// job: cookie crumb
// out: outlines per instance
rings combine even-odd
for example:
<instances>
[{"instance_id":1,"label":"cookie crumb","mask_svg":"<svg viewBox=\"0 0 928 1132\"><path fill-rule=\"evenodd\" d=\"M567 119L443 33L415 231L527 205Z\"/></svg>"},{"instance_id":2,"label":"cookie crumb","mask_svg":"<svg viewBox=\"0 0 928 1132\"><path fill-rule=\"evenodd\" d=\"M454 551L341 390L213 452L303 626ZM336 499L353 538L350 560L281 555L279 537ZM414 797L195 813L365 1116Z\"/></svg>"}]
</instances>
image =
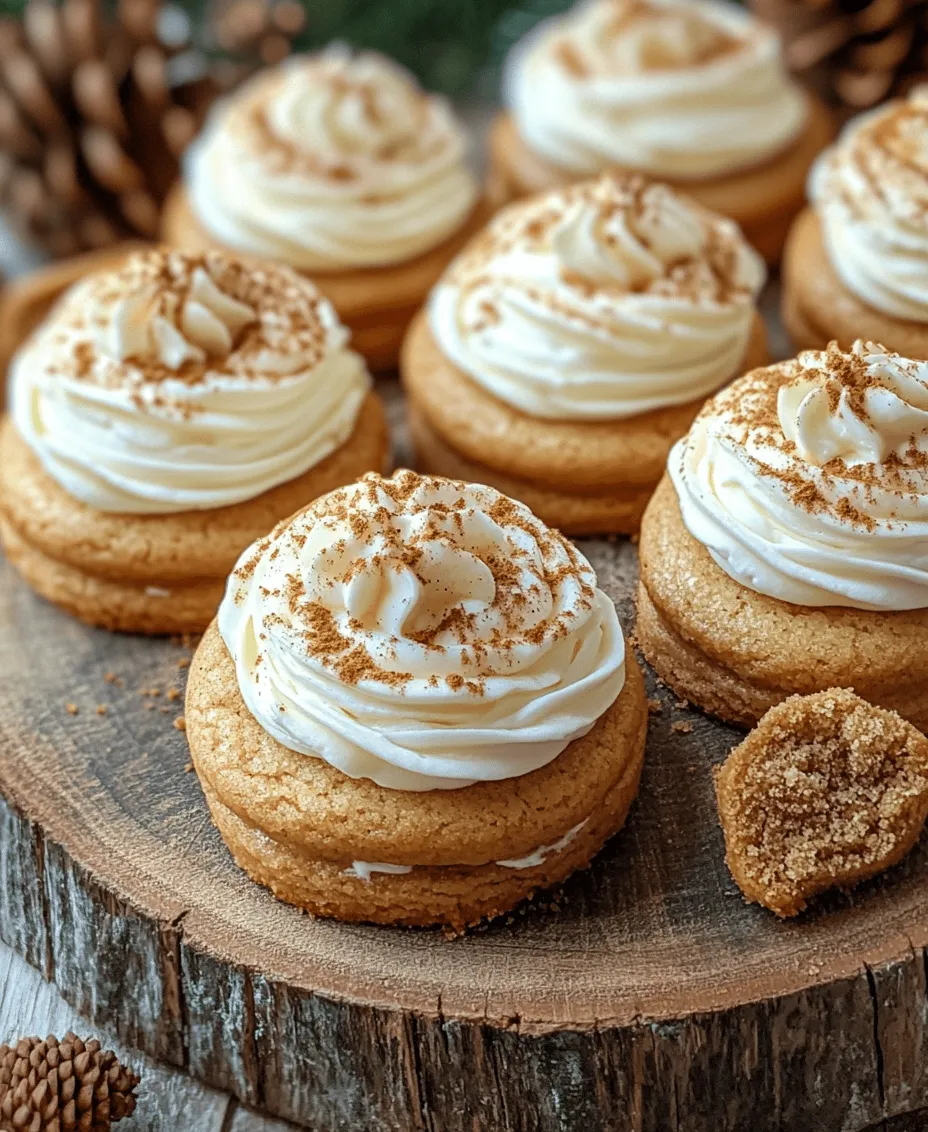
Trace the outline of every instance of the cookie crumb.
<instances>
[{"instance_id":1,"label":"cookie crumb","mask_svg":"<svg viewBox=\"0 0 928 1132\"><path fill-rule=\"evenodd\" d=\"M181 690L175 687L170 687L166 693L166 698L170 701L176 701L181 695Z\"/></svg>"},{"instance_id":2,"label":"cookie crumb","mask_svg":"<svg viewBox=\"0 0 928 1132\"><path fill-rule=\"evenodd\" d=\"M771 709L715 773L719 816L725 836L727 864L745 896L785 918L800 913L812 897L831 888L849 888L900 861L916 843L928 813L928 739L894 712L876 708L846 689L834 689L808 696L793 696Z\"/></svg>"},{"instance_id":3,"label":"cookie crumb","mask_svg":"<svg viewBox=\"0 0 928 1132\"><path fill-rule=\"evenodd\" d=\"M679 699L674 702L674 708L677 710L685 710L689 708L690 704L688 700L684 699Z\"/></svg>"},{"instance_id":4,"label":"cookie crumb","mask_svg":"<svg viewBox=\"0 0 928 1132\"><path fill-rule=\"evenodd\" d=\"M65 705L65 709L68 714L74 716L79 715L79 709L77 705L70 702Z\"/></svg>"},{"instance_id":5,"label":"cookie crumb","mask_svg":"<svg viewBox=\"0 0 928 1132\"><path fill-rule=\"evenodd\" d=\"M656 715L662 713L662 705L660 700L656 698L649 698L647 702L649 715Z\"/></svg>"},{"instance_id":6,"label":"cookie crumb","mask_svg":"<svg viewBox=\"0 0 928 1132\"><path fill-rule=\"evenodd\" d=\"M177 669L182 670L189 668L190 664L190 657L182 657L177 661L176 665Z\"/></svg>"},{"instance_id":7,"label":"cookie crumb","mask_svg":"<svg viewBox=\"0 0 928 1132\"><path fill-rule=\"evenodd\" d=\"M189 774L194 771L194 764L188 761L184 767L184 772Z\"/></svg>"},{"instance_id":8,"label":"cookie crumb","mask_svg":"<svg viewBox=\"0 0 928 1132\"><path fill-rule=\"evenodd\" d=\"M184 716L179 716L173 720L173 725L176 730L184 732L186 731L186 721Z\"/></svg>"},{"instance_id":9,"label":"cookie crumb","mask_svg":"<svg viewBox=\"0 0 928 1132\"><path fill-rule=\"evenodd\" d=\"M106 683L121 687L124 683L123 679L113 671L107 671L104 675L104 680Z\"/></svg>"},{"instance_id":10,"label":"cookie crumb","mask_svg":"<svg viewBox=\"0 0 928 1132\"><path fill-rule=\"evenodd\" d=\"M679 734L690 734L693 730L693 724L688 721L675 721L671 726L672 731Z\"/></svg>"},{"instance_id":11,"label":"cookie crumb","mask_svg":"<svg viewBox=\"0 0 928 1132\"><path fill-rule=\"evenodd\" d=\"M105 716L108 710L107 705L101 703L96 706L96 714L99 716Z\"/></svg>"}]
</instances>

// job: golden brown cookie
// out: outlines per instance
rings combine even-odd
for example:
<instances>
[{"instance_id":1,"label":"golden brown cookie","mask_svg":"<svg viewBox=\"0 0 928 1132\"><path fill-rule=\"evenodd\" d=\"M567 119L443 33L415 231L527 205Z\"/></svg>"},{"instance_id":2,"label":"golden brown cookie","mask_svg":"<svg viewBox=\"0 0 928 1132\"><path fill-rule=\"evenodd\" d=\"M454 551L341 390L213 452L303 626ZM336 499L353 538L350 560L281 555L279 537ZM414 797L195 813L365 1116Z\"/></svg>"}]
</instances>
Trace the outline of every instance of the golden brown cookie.
<instances>
[{"instance_id":1,"label":"golden brown cookie","mask_svg":"<svg viewBox=\"0 0 928 1132\"><path fill-rule=\"evenodd\" d=\"M821 223L813 209L805 209L797 219L791 231L784 254L783 269L782 319L796 349L822 349L834 340L845 351L858 339L877 342L906 357L920 359L928 358L928 324L899 319L870 307L845 287L834 270L823 243Z\"/></svg>"},{"instance_id":2,"label":"golden brown cookie","mask_svg":"<svg viewBox=\"0 0 928 1132\"><path fill-rule=\"evenodd\" d=\"M809 94L810 113L804 132L787 150L772 157L762 165L710 180L682 182L674 185L707 207L737 221L748 240L771 265L779 262L790 225L803 206L806 179L813 160L834 136L834 126L830 113L818 98ZM494 121L489 140L491 191L500 199L513 199L574 182L578 178L532 151L521 137L511 115L503 113Z\"/></svg>"},{"instance_id":3,"label":"golden brown cookie","mask_svg":"<svg viewBox=\"0 0 928 1132\"><path fill-rule=\"evenodd\" d=\"M413 317L445 267L471 237L485 225L496 209L490 197L483 197L478 203L460 230L437 247L406 263L338 272L314 272L311 276L313 281L334 306L341 320L351 331L353 348L363 355L372 369L383 370L395 367L405 333ZM223 248L201 225L191 209L187 192L182 184L178 184L167 200L162 215L162 237L167 244L190 251Z\"/></svg>"},{"instance_id":4,"label":"golden brown cookie","mask_svg":"<svg viewBox=\"0 0 928 1132\"><path fill-rule=\"evenodd\" d=\"M794 605L748 590L717 566L705 548L686 530L672 482L665 476L648 506L641 527L637 638L644 655L660 677L680 695L710 713L742 726L754 724L768 709L795 693L807 694L834 687L850 687L873 704L896 711L922 730L928 729L928 609L894 612L878 612L842 607L810 607Z\"/></svg>"},{"instance_id":5,"label":"golden brown cookie","mask_svg":"<svg viewBox=\"0 0 928 1132\"><path fill-rule=\"evenodd\" d=\"M876 708L846 689L831 689L808 696L794 696L769 710L756 727L716 772L716 789L729 869L746 897L784 917L798 915L813 896L832 888L848 888L899 862L917 842L928 813L928 739L896 714Z\"/></svg>"},{"instance_id":6,"label":"golden brown cookie","mask_svg":"<svg viewBox=\"0 0 928 1132\"><path fill-rule=\"evenodd\" d=\"M46 471L7 417L0 428L0 538L7 556L34 589L49 600L88 623L116 630L157 634L202 631L214 616L227 576L242 550L283 518L317 497L371 470L381 470L387 457L389 442L383 405L373 392L366 397L349 440L306 473L251 500L218 509L157 515L110 513L94 510L70 496Z\"/></svg>"},{"instance_id":7,"label":"golden brown cookie","mask_svg":"<svg viewBox=\"0 0 928 1132\"><path fill-rule=\"evenodd\" d=\"M637 790L643 758L647 711L643 680L633 658L626 657L626 682L617 700L587 735L573 742L547 766L516 779L478 783L461 789L414 792L385 789L366 779L352 779L324 761L286 749L260 726L243 703L232 661L214 623L204 636L191 666L186 705L186 734L214 821L239 865L281 899L317 914L346 919L419 926L441 924L457 930L506 911L538 890L556 884L587 863L622 826ZM403 871L364 870L364 862Z\"/></svg>"},{"instance_id":8,"label":"golden brown cookie","mask_svg":"<svg viewBox=\"0 0 928 1132\"><path fill-rule=\"evenodd\" d=\"M545 523L573 535L636 532L649 497L663 473L670 448L686 432L703 403L703 399L616 421L560 421L534 418L496 398L446 358L437 345L424 312L415 318L403 348L400 373L408 397L410 430L420 470L488 484L526 503ZM767 363L766 333L758 315L741 371Z\"/></svg>"}]
</instances>

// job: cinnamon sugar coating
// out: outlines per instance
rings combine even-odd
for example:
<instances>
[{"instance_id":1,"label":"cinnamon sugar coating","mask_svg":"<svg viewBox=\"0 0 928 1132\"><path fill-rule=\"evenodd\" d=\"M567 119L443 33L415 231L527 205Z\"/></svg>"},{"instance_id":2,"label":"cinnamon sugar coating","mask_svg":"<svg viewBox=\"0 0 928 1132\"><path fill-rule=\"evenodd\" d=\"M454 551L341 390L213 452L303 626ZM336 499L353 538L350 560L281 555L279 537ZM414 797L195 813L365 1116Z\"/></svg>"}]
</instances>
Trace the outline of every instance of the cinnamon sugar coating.
<instances>
[{"instance_id":1,"label":"cinnamon sugar coating","mask_svg":"<svg viewBox=\"0 0 928 1132\"><path fill-rule=\"evenodd\" d=\"M815 895L835 887L848 888L898 862L915 845L928 813L928 739L895 713L876 708L846 689L831 689L808 696L794 696L771 709L715 774L720 820L725 834L727 863L745 896L784 917L798 915Z\"/></svg>"}]
</instances>

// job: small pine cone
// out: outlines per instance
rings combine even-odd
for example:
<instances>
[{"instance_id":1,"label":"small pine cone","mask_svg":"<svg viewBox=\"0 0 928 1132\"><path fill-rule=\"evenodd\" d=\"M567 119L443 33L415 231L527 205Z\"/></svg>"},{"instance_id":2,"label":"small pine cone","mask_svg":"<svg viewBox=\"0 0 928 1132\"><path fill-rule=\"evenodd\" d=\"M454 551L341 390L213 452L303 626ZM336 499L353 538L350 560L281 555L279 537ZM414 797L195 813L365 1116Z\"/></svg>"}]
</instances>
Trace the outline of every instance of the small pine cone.
<instances>
[{"instance_id":1,"label":"small pine cone","mask_svg":"<svg viewBox=\"0 0 928 1132\"><path fill-rule=\"evenodd\" d=\"M112 1123L130 1115L134 1111L139 1077L118 1062L113 1051L103 1051L97 1040L82 1041L70 1031L60 1043L55 1037L22 1039L13 1047L0 1045L0 1132L107 1132Z\"/></svg>"},{"instance_id":2,"label":"small pine cone","mask_svg":"<svg viewBox=\"0 0 928 1132\"><path fill-rule=\"evenodd\" d=\"M168 36L171 8L162 0L24 0L21 19L0 18L0 204L19 233L59 257L100 247L131 237L155 238L162 205L178 173L180 156L196 132L219 88L205 61L189 48L178 27L176 43Z\"/></svg>"}]
</instances>

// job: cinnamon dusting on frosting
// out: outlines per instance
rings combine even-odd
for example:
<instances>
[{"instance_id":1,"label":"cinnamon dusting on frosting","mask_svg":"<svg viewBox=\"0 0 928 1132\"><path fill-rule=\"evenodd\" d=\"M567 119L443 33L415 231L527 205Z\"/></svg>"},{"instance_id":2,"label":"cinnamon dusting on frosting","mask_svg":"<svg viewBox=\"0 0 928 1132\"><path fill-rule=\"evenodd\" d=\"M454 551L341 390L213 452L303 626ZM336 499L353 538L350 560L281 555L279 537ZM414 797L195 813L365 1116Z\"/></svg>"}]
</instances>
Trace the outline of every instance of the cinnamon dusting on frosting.
<instances>
[{"instance_id":1,"label":"cinnamon dusting on frosting","mask_svg":"<svg viewBox=\"0 0 928 1132\"><path fill-rule=\"evenodd\" d=\"M331 542L320 567L326 574L322 597L308 598L299 570L286 576L285 591L290 617L289 629L299 634L307 654L347 685L373 680L401 690L413 675L394 669L390 663L401 636L393 632L385 655L373 656L361 622L351 622L352 636L347 635L325 602L324 592L348 586L362 575L395 574L411 571L425 591L436 594L443 582L426 571L425 563L437 546L476 555L493 579L492 600L475 605L469 593L450 593L420 626L402 626L401 638L442 654L457 645L462 670L443 677L449 688L483 694L485 678L498 670L489 660L489 651L512 655L524 644L538 645L563 638L581 615L593 608L596 577L577 549L558 532L549 529L522 506L490 489L455 481L439 481L403 469L390 479L371 473L351 487L329 493L277 527L234 572L239 583L249 582L258 564L276 544L298 563L309 530L330 529L335 536L347 523L356 544L349 549L342 538ZM526 624L534 599L545 593L555 594L568 584L577 590L569 608ZM505 542L498 552L479 547L468 524L476 508L501 530ZM458 494L451 502L429 497L435 483ZM484 635L487 618L497 623ZM277 624L277 617L265 618L266 623ZM358 557L360 546L369 552Z\"/></svg>"},{"instance_id":2,"label":"cinnamon dusting on frosting","mask_svg":"<svg viewBox=\"0 0 928 1132\"><path fill-rule=\"evenodd\" d=\"M195 387L211 376L270 382L287 379L296 368L303 372L316 366L329 350L334 318L325 318L324 301L312 283L289 269L269 264L254 267L217 252L194 254L160 248L131 255L120 268L93 276L67 295L52 314L43 332L56 337L60 349L48 371L52 376L86 382L105 389L129 389L138 409L171 407L172 401L157 388L169 382ZM185 415L196 410L196 404L185 398L182 408ZM277 368L267 363L273 354Z\"/></svg>"},{"instance_id":3,"label":"cinnamon dusting on frosting","mask_svg":"<svg viewBox=\"0 0 928 1132\"><path fill-rule=\"evenodd\" d=\"M550 251L568 226L589 215L590 231L607 255L616 257L612 276L601 270L592 278L581 266L562 265L559 278L567 289L584 299L635 294L723 306L751 301L758 283L756 273L746 268L742 236L735 225L671 189L633 173L614 172L508 207L478 236L452 266L446 281L476 287L512 253L538 254ZM513 279L531 300L596 326L598 320L559 298L550 289ZM668 244L666 230L671 209L686 213L687 223L700 234L674 251ZM499 310L485 300L480 308L487 325L499 320ZM638 259L629 266L625 262L629 240L635 241ZM682 241L682 227L673 236Z\"/></svg>"},{"instance_id":4,"label":"cinnamon dusting on frosting","mask_svg":"<svg viewBox=\"0 0 928 1132\"><path fill-rule=\"evenodd\" d=\"M880 461L852 461L836 456L817 466L798 454L796 444L783 430L781 391L793 387L804 389L811 381L824 392L830 414L848 410L862 426L878 430L880 424L872 419L867 395L878 390L892 390L892 380L873 358L890 357L895 372L917 382L923 364L886 353L885 347L857 341L850 352L841 351L833 341L824 352L808 351L793 359L753 371L712 398L700 417L724 419L723 433L738 447L751 446L754 453L745 456L756 475L777 481L795 506L809 514L830 514L835 520L870 531L878 526L862 504L872 503L877 493L894 493L901 498L914 496L913 477L928 469L928 434L914 432L904 445L904 453L890 452ZM882 515L883 526L891 526L895 511Z\"/></svg>"},{"instance_id":5,"label":"cinnamon dusting on frosting","mask_svg":"<svg viewBox=\"0 0 928 1132\"><path fill-rule=\"evenodd\" d=\"M707 16L698 4L682 4L671 7L642 0L606 0L606 12L600 39L600 45L615 44L617 49L609 53L612 74L634 74L706 66L742 48L745 40ZM561 43L569 49L579 53L579 48L566 35ZM593 69L588 63L583 67L586 73ZM624 51L623 44L631 44Z\"/></svg>"},{"instance_id":6,"label":"cinnamon dusting on frosting","mask_svg":"<svg viewBox=\"0 0 928 1132\"><path fill-rule=\"evenodd\" d=\"M829 195L839 199L850 217L857 220L874 220L874 208L880 208L887 216L898 215L922 230L928 227L928 87L918 87L907 98L894 100L878 110L851 123L836 145L822 157L821 175L816 175L816 198ZM854 169L854 177L850 179L841 176L843 165Z\"/></svg>"},{"instance_id":7,"label":"cinnamon dusting on frosting","mask_svg":"<svg viewBox=\"0 0 928 1132\"><path fill-rule=\"evenodd\" d=\"M219 629L236 665L238 684L247 707L266 731L293 750L322 759L353 777L366 777L387 788L406 790L450 789L527 774L551 761L613 704L625 681L625 647L614 604L597 587L593 568L574 547L525 508L488 487L401 471L388 479L374 474L321 498L287 520L241 558L218 612Z\"/></svg>"},{"instance_id":8,"label":"cinnamon dusting on frosting","mask_svg":"<svg viewBox=\"0 0 928 1132\"><path fill-rule=\"evenodd\" d=\"M384 57L370 51L356 54L333 48L319 54L291 60L281 67L270 68L249 83L229 106L228 128L240 136L242 144L274 175L305 177L341 184L368 181L376 167L424 164L461 145L460 135L440 109L441 102L421 89L410 74ZM330 133L324 138L291 128L282 129L274 104L288 97L288 89L322 91L327 102L319 119ZM377 185L371 181L371 204L378 201Z\"/></svg>"}]
</instances>

